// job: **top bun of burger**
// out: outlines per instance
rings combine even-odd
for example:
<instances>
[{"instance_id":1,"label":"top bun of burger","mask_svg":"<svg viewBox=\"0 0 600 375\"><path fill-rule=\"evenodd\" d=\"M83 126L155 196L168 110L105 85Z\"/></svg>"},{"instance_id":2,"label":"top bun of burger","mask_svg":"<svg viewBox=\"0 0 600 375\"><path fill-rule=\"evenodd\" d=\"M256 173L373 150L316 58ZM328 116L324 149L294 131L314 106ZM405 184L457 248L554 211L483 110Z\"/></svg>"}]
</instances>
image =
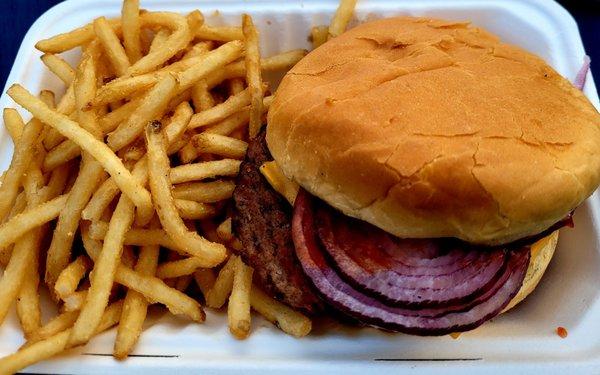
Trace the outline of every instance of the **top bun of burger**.
<instances>
[{"instance_id":1,"label":"top bun of burger","mask_svg":"<svg viewBox=\"0 0 600 375\"><path fill-rule=\"evenodd\" d=\"M430 19L403 17L365 23L324 44L306 56L285 76L278 89L268 117L267 140L270 151L284 173L311 193L350 216L365 220L396 236L407 238L454 237L473 243L496 245L510 242L542 231L561 219L592 193L600 182L600 115L582 93L539 58L514 46L503 43L494 35L464 23Z\"/></svg>"}]
</instances>

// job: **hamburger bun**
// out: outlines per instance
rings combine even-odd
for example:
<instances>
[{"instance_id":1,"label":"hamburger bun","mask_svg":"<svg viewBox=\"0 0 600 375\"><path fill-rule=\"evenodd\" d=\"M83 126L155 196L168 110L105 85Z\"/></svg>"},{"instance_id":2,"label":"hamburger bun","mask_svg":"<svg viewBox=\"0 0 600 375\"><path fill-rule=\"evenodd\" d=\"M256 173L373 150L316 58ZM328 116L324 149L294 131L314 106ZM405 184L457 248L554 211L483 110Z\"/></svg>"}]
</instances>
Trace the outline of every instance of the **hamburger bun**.
<instances>
[{"instance_id":1,"label":"hamburger bun","mask_svg":"<svg viewBox=\"0 0 600 375\"><path fill-rule=\"evenodd\" d=\"M267 140L270 151L285 175L347 215L364 220L398 237L409 238L453 237L477 244L498 245L539 233L564 217L592 193L600 182L600 115L584 95L539 58L517 47L503 43L496 36L466 23L422 18L400 17L365 23L324 44L306 56L282 80L268 115Z\"/></svg>"}]
</instances>

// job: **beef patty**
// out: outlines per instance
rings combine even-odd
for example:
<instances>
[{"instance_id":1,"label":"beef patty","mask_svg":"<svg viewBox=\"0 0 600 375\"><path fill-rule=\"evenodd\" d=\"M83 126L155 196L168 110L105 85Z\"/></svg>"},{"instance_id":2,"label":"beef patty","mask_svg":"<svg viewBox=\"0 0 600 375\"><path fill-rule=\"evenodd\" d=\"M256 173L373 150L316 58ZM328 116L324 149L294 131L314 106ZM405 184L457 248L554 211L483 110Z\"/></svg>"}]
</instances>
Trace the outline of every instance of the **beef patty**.
<instances>
[{"instance_id":1,"label":"beef patty","mask_svg":"<svg viewBox=\"0 0 600 375\"><path fill-rule=\"evenodd\" d=\"M304 274L295 254L291 228L292 207L279 193L275 191L260 172L259 167L265 162L273 160L266 143L264 130L249 145L245 160L241 165L233 195L234 206L233 229L244 246L239 254L245 262L254 268L257 282L273 297L292 307L309 314L313 314L323 309L322 301L313 293L311 284Z\"/></svg>"}]
</instances>

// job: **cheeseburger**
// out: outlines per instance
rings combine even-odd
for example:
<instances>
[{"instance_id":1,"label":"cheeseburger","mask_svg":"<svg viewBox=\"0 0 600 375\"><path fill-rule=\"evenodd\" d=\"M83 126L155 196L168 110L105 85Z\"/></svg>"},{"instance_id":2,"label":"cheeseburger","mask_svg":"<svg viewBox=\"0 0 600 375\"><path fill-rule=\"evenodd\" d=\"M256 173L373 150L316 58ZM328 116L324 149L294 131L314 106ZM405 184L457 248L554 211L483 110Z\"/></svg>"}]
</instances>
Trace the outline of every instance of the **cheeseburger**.
<instances>
[{"instance_id":1,"label":"cheeseburger","mask_svg":"<svg viewBox=\"0 0 600 375\"><path fill-rule=\"evenodd\" d=\"M421 335L438 335L470 330L520 302L535 288L553 255L561 226L572 225L571 214L600 184L600 115L582 92L535 55L501 41L494 35L466 23L423 18L401 17L365 23L320 46L305 57L283 78L269 112L266 130L254 140L241 167L235 194L234 228L244 246L240 256L255 269L256 279L270 294L294 308L309 314L338 314L377 328Z\"/></svg>"}]
</instances>

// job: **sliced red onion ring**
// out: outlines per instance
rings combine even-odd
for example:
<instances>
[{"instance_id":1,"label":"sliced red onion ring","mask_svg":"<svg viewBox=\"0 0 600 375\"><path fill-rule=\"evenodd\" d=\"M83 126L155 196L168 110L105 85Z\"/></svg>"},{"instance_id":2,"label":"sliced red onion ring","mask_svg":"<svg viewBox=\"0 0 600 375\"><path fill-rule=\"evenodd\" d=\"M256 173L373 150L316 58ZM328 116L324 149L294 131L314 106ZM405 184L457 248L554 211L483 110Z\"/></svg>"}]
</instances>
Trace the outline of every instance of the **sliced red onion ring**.
<instances>
[{"instance_id":1,"label":"sliced red onion ring","mask_svg":"<svg viewBox=\"0 0 600 375\"><path fill-rule=\"evenodd\" d=\"M578 88L578 89L583 90L584 87L586 82L587 74L589 70L591 61L590 56L586 55L585 54L583 64L579 71L578 72L573 82L573 85Z\"/></svg>"},{"instance_id":2,"label":"sliced red onion ring","mask_svg":"<svg viewBox=\"0 0 600 375\"><path fill-rule=\"evenodd\" d=\"M392 306L440 306L472 300L485 291L498 277L505 261L505 252L500 249L485 251L474 249L457 250L450 241L439 241L430 240L436 246L427 246L428 251L415 251L414 246L404 246L404 240L393 241L389 234L369 224L338 214L332 209L323 204L315 212L317 233L324 249L331 259L334 267L351 285L365 293L374 296ZM440 258L447 258L448 253L456 254L454 264L447 259L444 266L432 267L426 264L412 267L418 275L401 273L403 264L396 258L404 259L421 254L427 254L425 260L434 261ZM381 249L391 246L395 249L386 251Z\"/></svg>"},{"instance_id":3,"label":"sliced red onion ring","mask_svg":"<svg viewBox=\"0 0 600 375\"><path fill-rule=\"evenodd\" d=\"M408 309L388 306L383 302L361 292L342 279L329 264L318 241L310 199L307 193L301 191L296 200L293 222L293 236L297 255L304 270L311 280L319 293L334 307L342 312L363 322L379 328L413 334L424 335L440 335L472 329L498 314L510 301L515 296L522 284L528 265L530 253L528 248L515 249L507 252L507 260L499 276L490 287L470 303L460 303L432 309Z\"/></svg>"}]
</instances>

